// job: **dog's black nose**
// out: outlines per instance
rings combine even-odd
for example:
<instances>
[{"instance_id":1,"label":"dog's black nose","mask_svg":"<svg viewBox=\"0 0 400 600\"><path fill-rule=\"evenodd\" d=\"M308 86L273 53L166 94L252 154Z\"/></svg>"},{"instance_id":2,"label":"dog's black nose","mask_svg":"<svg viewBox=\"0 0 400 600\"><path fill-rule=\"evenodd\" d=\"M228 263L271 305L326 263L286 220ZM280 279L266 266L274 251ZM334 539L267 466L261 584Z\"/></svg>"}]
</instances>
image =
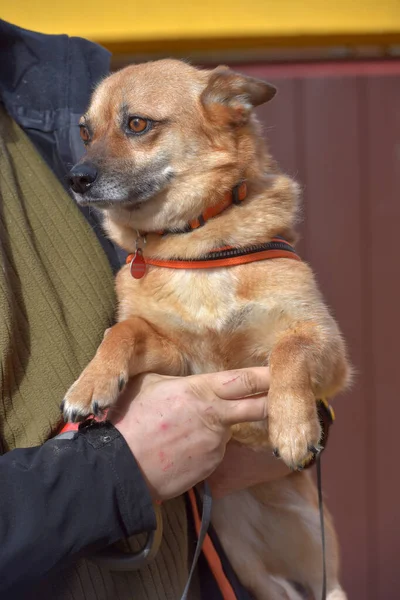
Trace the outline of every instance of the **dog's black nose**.
<instances>
[{"instance_id":1,"label":"dog's black nose","mask_svg":"<svg viewBox=\"0 0 400 600\"><path fill-rule=\"evenodd\" d=\"M88 191L93 184L97 177L97 169L90 163L82 163L74 166L69 173L68 177L68 181L70 186L74 192L78 193L83 194Z\"/></svg>"}]
</instances>

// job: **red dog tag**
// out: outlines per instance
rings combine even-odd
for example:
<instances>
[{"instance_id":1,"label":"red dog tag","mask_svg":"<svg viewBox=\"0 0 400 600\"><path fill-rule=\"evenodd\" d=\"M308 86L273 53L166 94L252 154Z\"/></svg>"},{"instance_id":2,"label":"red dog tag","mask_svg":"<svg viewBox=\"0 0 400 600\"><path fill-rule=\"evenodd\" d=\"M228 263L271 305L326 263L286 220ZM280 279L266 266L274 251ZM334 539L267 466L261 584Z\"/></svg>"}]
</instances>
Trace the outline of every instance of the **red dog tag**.
<instances>
[{"instance_id":1,"label":"red dog tag","mask_svg":"<svg viewBox=\"0 0 400 600\"><path fill-rule=\"evenodd\" d=\"M137 279L141 279L145 275L146 269L146 263L141 249L139 247L135 253L130 263L130 272L133 278Z\"/></svg>"}]
</instances>

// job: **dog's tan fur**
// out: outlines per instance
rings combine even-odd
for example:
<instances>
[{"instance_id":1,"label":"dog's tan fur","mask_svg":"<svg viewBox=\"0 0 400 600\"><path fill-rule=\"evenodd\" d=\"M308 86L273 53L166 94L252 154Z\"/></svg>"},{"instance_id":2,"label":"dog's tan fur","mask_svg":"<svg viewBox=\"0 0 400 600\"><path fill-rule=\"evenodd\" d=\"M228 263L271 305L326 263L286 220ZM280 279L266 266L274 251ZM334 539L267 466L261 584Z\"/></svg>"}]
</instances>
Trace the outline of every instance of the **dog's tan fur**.
<instances>
[{"instance_id":1,"label":"dog's tan fur","mask_svg":"<svg viewBox=\"0 0 400 600\"><path fill-rule=\"evenodd\" d=\"M148 233L145 256L193 258L222 245L240 247L267 241L279 234L294 242L299 188L290 178L281 173L268 152L252 108L270 99L274 92L270 85L220 68L213 71L199 70L179 61L165 60L127 68L107 78L96 90L84 122L89 127L92 138L84 160L96 165L100 177L88 194L76 196L79 203L98 203L104 214L104 226L112 239L133 253L138 230ZM234 438L255 448L267 445L276 448L287 465L296 468L310 456L309 447L318 445L321 433L314 399L332 396L345 387L349 373L343 342L337 326L322 299L308 264L283 258L216 270L178 270L150 267L143 280L132 279L127 265L120 270L116 282L119 304L118 323L108 331L94 359L66 395L65 413L91 414L93 400L106 407L117 399L122 381L149 370L174 376L269 364L271 377L268 406L268 425L247 424L234 427ZM260 599L301 598L288 581L298 581L318 598L321 591L321 547L316 492L308 472L291 474L283 480L236 493L216 502L212 519L226 551L242 582ZM157 230L178 229L216 203L242 179L248 180L248 198L239 206L231 207L199 229L186 234L157 235ZM330 600L346 598L338 582L338 554L333 525L327 516L328 590ZM154 128L143 136L133 138L124 131L124 114L137 115L159 121ZM145 198L147 188L155 191Z\"/></svg>"}]
</instances>

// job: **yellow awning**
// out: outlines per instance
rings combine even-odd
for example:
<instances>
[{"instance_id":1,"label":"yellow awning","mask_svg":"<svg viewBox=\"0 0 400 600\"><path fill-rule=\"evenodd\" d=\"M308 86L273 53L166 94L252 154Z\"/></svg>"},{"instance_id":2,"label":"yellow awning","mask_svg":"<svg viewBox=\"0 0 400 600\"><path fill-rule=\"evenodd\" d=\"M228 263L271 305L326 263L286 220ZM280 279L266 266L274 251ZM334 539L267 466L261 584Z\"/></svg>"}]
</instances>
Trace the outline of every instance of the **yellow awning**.
<instances>
[{"instance_id":1,"label":"yellow awning","mask_svg":"<svg viewBox=\"0 0 400 600\"><path fill-rule=\"evenodd\" d=\"M63 33L85 37L107 45L119 44L138 45L171 40L201 40L206 43L215 40L227 40L246 39L251 46L251 40L263 40L267 43L279 41L279 45L313 37L347 40L352 37L384 39L386 35L394 39L400 32L400 0L338 0L332 3L325 0L223 0L147 0L143 2L127 2L123 0L35 0L2 0L1 17L22 27L46 33Z\"/></svg>"}]
</instances>

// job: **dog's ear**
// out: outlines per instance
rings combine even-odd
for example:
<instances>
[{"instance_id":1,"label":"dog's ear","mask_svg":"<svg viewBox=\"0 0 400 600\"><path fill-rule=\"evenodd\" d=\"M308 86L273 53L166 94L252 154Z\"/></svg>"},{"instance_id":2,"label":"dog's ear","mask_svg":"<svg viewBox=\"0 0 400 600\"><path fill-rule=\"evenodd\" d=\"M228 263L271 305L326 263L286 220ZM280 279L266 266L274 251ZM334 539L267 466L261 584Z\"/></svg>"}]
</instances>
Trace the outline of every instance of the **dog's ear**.
<instances>
[{"instance_id":1,"label":"dog's ear","mask_svg":"<svg viewBox=\"0 0 400 600\"><path fill-rule=\"evenodd\" d=\"M202 93L201 97L201 101L207 112L212 119L228 124L242 125L246 123L253 108L269 101L275 96L277 90L274 86L262 80L237 73L224 66L220 66L211 72L207 86Z\"/></svg>"}]
</instances>

